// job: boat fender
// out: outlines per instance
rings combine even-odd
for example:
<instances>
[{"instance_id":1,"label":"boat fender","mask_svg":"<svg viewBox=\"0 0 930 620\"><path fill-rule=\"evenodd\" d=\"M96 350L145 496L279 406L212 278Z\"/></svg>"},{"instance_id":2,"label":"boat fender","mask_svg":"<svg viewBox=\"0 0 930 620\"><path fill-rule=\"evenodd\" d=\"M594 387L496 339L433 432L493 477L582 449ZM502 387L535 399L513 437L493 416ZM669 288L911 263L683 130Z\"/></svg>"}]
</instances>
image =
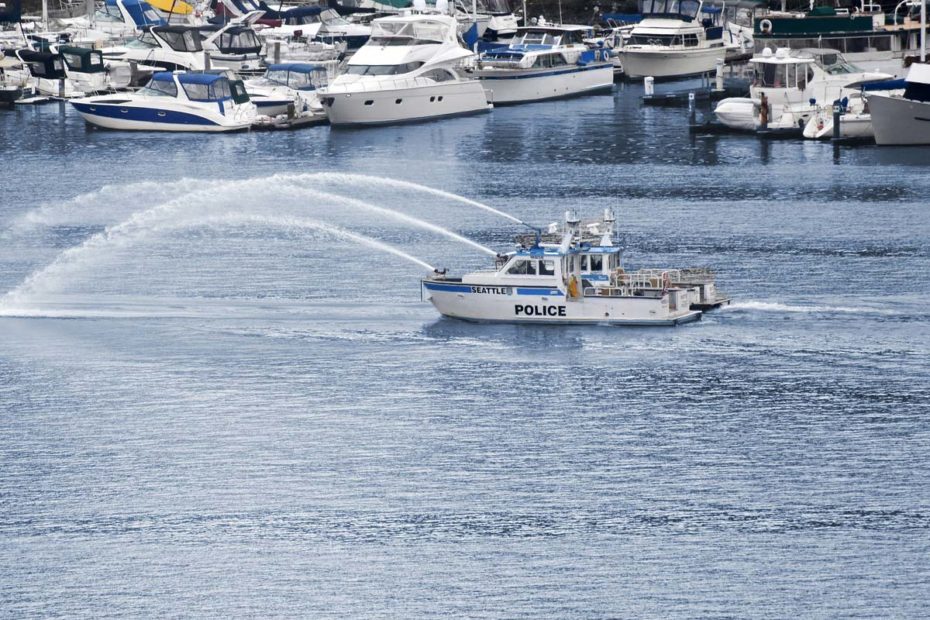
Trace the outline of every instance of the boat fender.
<instances>
[{"instance_id":1,"label":"boat fender","mask_svg":"<svg viewBox=\"0 0 930 620\"><path fill-rule=\"evenodd\" d=\"M773 25L770 19L762 19L759 25L761 33L767 34L772 32Z\"/></svg>"}]
</instances>

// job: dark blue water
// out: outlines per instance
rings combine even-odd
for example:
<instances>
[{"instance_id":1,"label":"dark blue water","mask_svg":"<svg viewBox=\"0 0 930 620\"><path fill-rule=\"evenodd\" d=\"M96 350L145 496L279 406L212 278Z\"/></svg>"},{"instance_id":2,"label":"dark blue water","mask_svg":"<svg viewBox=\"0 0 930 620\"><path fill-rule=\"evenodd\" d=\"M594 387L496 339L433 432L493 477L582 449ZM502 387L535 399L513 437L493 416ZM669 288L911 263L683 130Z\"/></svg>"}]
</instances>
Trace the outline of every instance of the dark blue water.
<instances>
[{"instance_id":1,"label":"dark blue water","mask_svg":"<svg viewBox=\"0 0 930 620\"><path fill-rule=\"evenodd\" d=\"M217 136L143 135L88 130L74 113L56 104L0 114L0 616L429 617L922 617L930 606L930 328L930 151L688 135L684 110L640 108L636 86L604 96L502 109L485 116L394 128ZM539 224L557 221L567 208L592 216L609 206L617 211L628 266L712 266L736 304L695 324L669 329L488 326L445 321L419 299L417 263L333 236L318 226L335 226L391 244L430 264L460 270L485 266L485 256L465 245L344 200L349 197L430 221L497 249L507 249L517 226L458 201L378 179L407 180L475 199Z\"/></svg>"}]
</instances>

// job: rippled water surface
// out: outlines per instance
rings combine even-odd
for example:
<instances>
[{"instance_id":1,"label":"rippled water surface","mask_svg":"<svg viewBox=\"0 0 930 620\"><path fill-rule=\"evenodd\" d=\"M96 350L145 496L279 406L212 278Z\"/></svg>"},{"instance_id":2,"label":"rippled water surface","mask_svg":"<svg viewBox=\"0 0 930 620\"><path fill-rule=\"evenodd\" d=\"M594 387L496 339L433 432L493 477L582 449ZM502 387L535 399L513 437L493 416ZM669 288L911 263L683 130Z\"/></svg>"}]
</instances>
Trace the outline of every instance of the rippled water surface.
<instances>
[{"instance_id":1,"label":"rippled water surface","mask_svg":"<svg viewBox=\"0 0 930 620\"><path fill-rule=\"evenodd\" d=\"M684 110L640 108L638 86L618 87L613 95L500 109L489 115L393 128L204 136L146 135L88 130L73 112L55 104L0 114L0 616L424 617L922 617L930 606L930 371L930 151L688 135ZM651 329L476 325L441 319L418 295L424 263L460 271L486 266L481 250L409 220L416 217L496 250L507 249L518 226L456 198L462 196L544 225L569 208L591 216L605 207L617 209L628 266L712 266L735 304L686 327ZM363 235L411 256L360 244L345 235Z\"/></svg>"}]
</instances>

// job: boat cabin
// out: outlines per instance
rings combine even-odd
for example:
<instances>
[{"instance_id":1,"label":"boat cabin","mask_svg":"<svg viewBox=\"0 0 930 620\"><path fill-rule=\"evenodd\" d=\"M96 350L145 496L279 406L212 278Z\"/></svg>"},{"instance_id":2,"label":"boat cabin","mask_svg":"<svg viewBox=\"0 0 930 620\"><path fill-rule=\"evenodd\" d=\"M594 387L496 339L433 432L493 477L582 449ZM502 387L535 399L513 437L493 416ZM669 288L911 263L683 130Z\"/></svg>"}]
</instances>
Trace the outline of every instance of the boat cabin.
<instances>
[{"instance_id":1,"label":"boat cabin","mask_svg":"<svg viewBox=\"0 0 930 620\"><path fill-rule=\"evenodd\" d=\"M220 34L213 39L212 43L221 53L235 55L258 55L262 48L262 43L253 29L249 26L236 26L224 27L214 25L210 26L202 26L198 29L204 41L215 35L221 28L225 28Z\"/></svg>"},{"instance_id":2,"label":"boat cabin","mask_svg":"<svg viewBox=\"0 0 930 620\"><path fill-rule=\"evenodd\" d=\"M198 27L190 26L156 26L147 28L140 39L155 47L166 47L177 52L198 53L203 51L200 33Z\"/></svg>"},{"instance_id":3,"label":"boat cabin","mask_svg":"<svg viewBox=\"0 0 930 620\"><path fill-rule=\"evenodd\" d=\"M150 81L138 94L145 96L164 96L184 99L197 102L217 102L221 104L225 101L232 100L238 104L245 103L250 100L243 84L240 80L231 80L223 74L172 72L159 72L153 75Z\"/></svg>"},{"instance_id":4,"label":"boat cabin","mask_svg":"<svg viewBox=\"0 0 930 620\"><path fill-rule=\"evenodd\" d=\"M85 48L63 46L58 48L59 53L67 67L68 70L72 72L92 74L100 73L104 73L106 70L103 59L102 51Z\"/></svg>"},{"instance_id":5,"label":"boat cabin","mask_svg":"<svg viewBox=\"0 0 930 620\"><path fill-rule=\"evenodd\" d=\"M25 66L27 66L31 75L36 78L54 80L64 79L67 77L65 71L64 62L59 54L48 52L38 52L30 50L19 50L15 54Z\"/></svg>"}]
</instances>

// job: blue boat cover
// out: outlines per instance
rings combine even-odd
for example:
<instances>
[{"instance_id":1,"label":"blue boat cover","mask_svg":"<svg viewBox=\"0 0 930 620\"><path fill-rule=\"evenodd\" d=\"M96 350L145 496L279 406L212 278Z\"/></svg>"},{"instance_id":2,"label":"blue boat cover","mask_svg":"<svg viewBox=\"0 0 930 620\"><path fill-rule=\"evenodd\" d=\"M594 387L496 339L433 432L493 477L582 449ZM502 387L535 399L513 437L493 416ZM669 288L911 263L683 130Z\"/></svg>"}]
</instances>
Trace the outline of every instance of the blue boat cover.
<instances>
[{"instance_id":1,"label":"blue boat cover","mask_svg":"<svg viewBox=\"0 0 930 620\"><path fill-rule=\"evenodd\" d=\"M167 25L168 21L163 18L153 19L150 17L158 14L151 5L143 0L124 0L123 4L130 16L134 21L137 28L151 25L160 26ZM115 0L106 0L107 7L111 8L114 14L118 14L119 10Z\"/></svg>"},{"instance_id":2,"label":"blue boat cover","mask_svg":"<svg viewBox=\"0 0 930 620\"><path fill-rule=\"evenodd\" d=\"M862 84L862 90L867 91L879 91L901 89L905 88L907 85L906 79L902 79L878 81L876 82L870 82Z\"/></svg>"},{"instance_id":3,"label":"blue boat cover","mask_svg":"<svg viewBox=\"0 0 930 620\"><path fill-rule=\"evenodd\" d=\"M4 5L0 10L0 23L18 23L21 19L21 0L5 0Z\"/></svg>"}]
</instances>

